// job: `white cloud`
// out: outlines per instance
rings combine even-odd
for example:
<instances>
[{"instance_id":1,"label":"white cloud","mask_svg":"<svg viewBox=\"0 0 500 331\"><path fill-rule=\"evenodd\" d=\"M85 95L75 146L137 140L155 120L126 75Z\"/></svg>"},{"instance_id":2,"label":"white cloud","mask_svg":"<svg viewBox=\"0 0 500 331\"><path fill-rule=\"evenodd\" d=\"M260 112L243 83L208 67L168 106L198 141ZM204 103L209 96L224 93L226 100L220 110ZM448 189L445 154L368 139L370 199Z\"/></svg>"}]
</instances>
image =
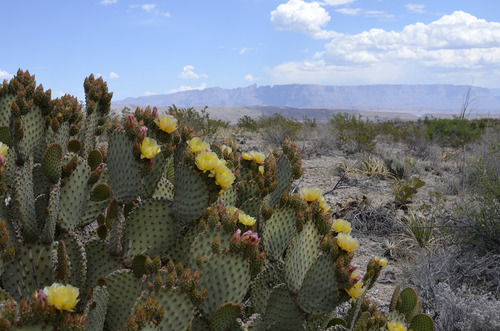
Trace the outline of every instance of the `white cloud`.
<instances>
[{"instance_id":1,"label":"white cloud","mask_svg":"<svg viewBox=\"0 0 500 331\"><path fill-rule=\"evenodd\" d=\"M0 81L3 81L4 79L8 80L12 79L14 75L11 74L6 71L4 71L0 70Z\"/></svg>"},{"instance_id":2,"label":"white cloud","mask_svg":"<svg viewBox=\"0 0 500 331\"><path fill-rule=\"evenodd\" d=\"M408 10L409 12L416 13L424 13L425 11L425 4L417 4L409 3L411 4L406 4L405 6Z\"/></svg>"},{"instance_id":3,"label":"white cloud","mask_svg":"<svg viewBox=\"0 0 500 331\"><path fill-rule=\"evenodd\" d=\"M207 84L206 83L202 83L200 86L196 87L187 86L183 85L176 89L168 90L167 93L169 94L173 93L186 91L193 90L202 90L206 88L207 86Z\"/></svg>"},{"instance_id":4,"label":"white cloud","mask_svg":"<svg viewBox=\"0 0 500 331\"><path fill-rule=\"evenodd\" d=\"M388 13L384 11L364 11L365 16L369 17L373 17L387 19L391 19L395 17L395 15L393 14Z\"/></svg>"},{"instance_id":5,"label":"white cloud","mask_svg":"<svg viewBox=\"0 0 500 331\"><path fill-rule=\"evenodd\" d=\"M114 4L118 2L118 0L103 0L98 3L101 5L105 5L105 6L107 5Z\"/></svg>"},{"instance_id":6,"label":"white cloud","mask_svg":"<svg viewBox=\"0 0 500 331\"><path fill-rule=\"evenodd\" d=\"M325 47L324 51L316 53L314 59L301 62L289 62L281 64L270 71L275 83L303 82L332 84L387 83L409 83L417 81L424 83L430 81L461 84L470 82L471 78L478 84L496 81L495 85L499 85L498 78L492 77L492 73L500 71L500 23L483 20L461 11L457 11L428 24L418 23L406 26L400 31L388 31L380 29L372 29L355 35L337 34Z\"/></svg>"},{"instance_id":7,"label":"white cloud","mask_svg":"<svg viewBox=\"0 0 500 331\"><path fill-rule=\"evenodd\" d=\"M345 8L341 8L336 10L336 12L339 12L346 15L359 15L361 12L361 8L351 8L347 7Z\"/></svg>"},{"instance_id":8,"label":"white cloud","mask_svg":"<svg viewBox=\"0 0 500 331\"><path fill-rule=\"evenodd\" d=\"M273 26L276 30L286 30L298 32L309 36L315 39L327 39L336 35L336 32L325 30L323 29L331 19L327 11L317 2L313 2L309 3L302 0L289 0L286 4L282 4L270 13L271 18L270 19Z\"/></svg>"},{"instance_id":9,"label":"white cloud","mask_svg":"<svg viewBox=\"0 0 500 331\"><path fill-rule=\"evenodd\" d=\"M146 96L151 96L159 94L155 92L145 91L144 94Z\"/></svg>"},{"instance_id":10,"label":"white cloud","mask_svg":"<svg viewBox=\"0 0 500 331\"><path fill-rule=\"evenodd\" d=\"M184 67L182 72L179 74L179 78L186 79L192 79L207 78L209 77L205 74L198 74L193 71L194 70L194 66L190 65L188 65Z\"/></svg>"},{"instance_id":11,"label":"white cloud","mask_svg":"<svg viewBox=\"0 0 500 331\"><path fill-rule=\"evenodd\" d=\"M151 3L147 4L143 4L141 5L137 4L133 4L128 7L132 9L139 8L140 8L146 12L151 14L159 16L169 17L171 16L169 12L162 11L157 9L157 4Z\"/></svg>"},{"instance_id":12,"label":"white cloud","mask_svg":"<svg viewBox=\"0 0 500 331\"><path fill-rule=\"evenodd\" d=\"M110 72L109 76L111 80L112 79L116 79L120 78L120 76L114 72Z\"/></svg>"},{"instance_id":13,"label":"white cloud","mask_svg":"<svg viewBox=\"0 0 500 331\"><path fill-rule=\"evenodd\" d=\"M322 3L326 5L336 6L348 4L357 1L355 0L323 0Z\"/></svg>"},{"instance_id":14,"label":"white cloud","mask_svg":"<svg viewBox=\"0 0 500 331\"><path fill-rule=\"evenodd\" d=\"M244 80L251 82L257 81L260 78L257 78L250 74L247 74L244 78Z\"/></svg>"}]
</instances>

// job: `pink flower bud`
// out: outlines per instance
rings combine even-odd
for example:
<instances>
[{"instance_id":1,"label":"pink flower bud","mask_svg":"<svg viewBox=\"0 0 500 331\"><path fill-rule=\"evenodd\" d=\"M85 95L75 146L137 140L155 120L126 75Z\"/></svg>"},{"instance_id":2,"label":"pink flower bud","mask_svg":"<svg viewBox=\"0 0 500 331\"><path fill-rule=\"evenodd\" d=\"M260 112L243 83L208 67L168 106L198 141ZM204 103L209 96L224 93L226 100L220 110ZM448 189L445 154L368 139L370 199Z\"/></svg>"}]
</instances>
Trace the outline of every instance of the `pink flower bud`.
<instances>
[{"instance_id":1,"label":"pink flower bud","mask_svg":"<svg viewBox=\"0 0 500 331\"><path fill-rule=\"evenodd\" d=\"M139 133L137 137L139 141L143 141L147 134L148 128L146 126L142 126L139 131Z\"/></svg>"},{"instance_id":2,"label":"pink flower bud","mask_svg":"<svg viewBox=\"0 0 500 331\"><path fill-rule=\"evenodd\" d=\"M126 118L126 125L128 129L133 130L135 127L136 122L137 124L137 120L136 120L134 115L132 114L128 114Z\"/></svg>"},{"instance_id":3,"label":"pink flower bud","mask_svg":"<svg viewBox=\"0 0 500 331\"><path fill-rule=\"evenodd\" d=\"M154 106L152 112L152 116L154 119L158 118L158 111L156 106Z\"/></svg>"},{"instance_id":4,"label":"pink flower bud","mask_svg":"<svg viewBox=\"0 0 500 331\"><path fill-rule=\"evenodd\" d=\"M6 161L5 160L4 156L0 155L0 164L2 164Z\"/></svg>"},{"instance_id":5,"label":"pink flower bud","mask_svg":"<svg viewBox=\"0 0 500 331\"><path fill-rule=\"evenodd\" d=\"M250 237L250 244L253 245L254 245L260 242L260 238L259 238L257 233L253 233Z\"/></svg>"},{"instance_id":6,"label":"pink flower bud","mask_svg":"<svg viewBox=\"0 0 500 331\"><path fill-rule=\"evenodd\" d=\"M235 234L234 234L230 240L231 243L235 244L239 244L241 240L241 230L239 229L238 228Z\"/></svg>"},{"instance_id":7,"label":"pink flower bud","mask_svg":"<svg viewBox=\"0 0 500 331\"><path fill-rule=\"evenodd\" d=\"M212 152L213 151L209 148L205 148L207 149L204 151L208 152Z\"/></svg>"}]
</instances>

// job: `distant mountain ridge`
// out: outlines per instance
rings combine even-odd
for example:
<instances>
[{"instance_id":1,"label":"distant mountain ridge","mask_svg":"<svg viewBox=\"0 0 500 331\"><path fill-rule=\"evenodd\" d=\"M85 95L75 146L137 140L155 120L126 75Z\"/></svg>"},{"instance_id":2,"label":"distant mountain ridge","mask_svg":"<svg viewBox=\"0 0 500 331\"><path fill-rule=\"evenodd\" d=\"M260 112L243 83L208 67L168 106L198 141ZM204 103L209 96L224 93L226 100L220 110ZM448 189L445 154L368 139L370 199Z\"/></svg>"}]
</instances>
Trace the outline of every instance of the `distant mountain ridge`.
<instances>
[{"instance_id":1,"label":"distant mountain ridge","mask_svg":"<svg viewBox=\"0 0 500 331\"><path fill-rule=\"evenodd\" d=\"M463 85L373 85L351 86L332 86L305 84L292 84L288 85L261 86L253 85L246 87L231 89L226 89L215 87L202 90L192 90L162 95L145 96L136 98L128 98L112 102L116 105L147 106L168 106L174 104L179 107L207 106L211 107L228 106L279 106L301 108L339 108L344 109L383 110L404 111L414 113L422 113L431 111L448 112L459 112L464 102L469 86ZM500 89L490 89L478 87L472 87L470 98L471 102L470 110L479 113L500 113Z\"/></svg>"}]
</instances>

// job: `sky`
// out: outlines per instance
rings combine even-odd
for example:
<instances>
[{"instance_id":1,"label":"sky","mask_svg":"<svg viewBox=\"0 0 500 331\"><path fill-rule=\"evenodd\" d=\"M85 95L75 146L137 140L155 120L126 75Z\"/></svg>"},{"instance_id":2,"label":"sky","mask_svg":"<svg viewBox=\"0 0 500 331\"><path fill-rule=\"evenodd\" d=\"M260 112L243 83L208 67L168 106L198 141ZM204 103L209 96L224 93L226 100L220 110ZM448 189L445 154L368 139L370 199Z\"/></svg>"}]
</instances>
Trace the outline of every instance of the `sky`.
<instances>
[{"instance_id":1,"label":"sky","mask_svg":"<svg viewBox=\"0 0 500 331\"><path fill-rule=\"evenodd\" d=\"M284 84L358 85L383 84L453 84L500 88L500 0L327 0L314 1L296 0L184 0L180 1L166 0L0 0L0 19L3 27L0 57L0 81L11 79L19 68L34 74L38 84L51 89L53 98L69 93L84 101L83 80L92 73L107 81L114 100L210 87L232 88Z\"/></svg>"}]
</instances>

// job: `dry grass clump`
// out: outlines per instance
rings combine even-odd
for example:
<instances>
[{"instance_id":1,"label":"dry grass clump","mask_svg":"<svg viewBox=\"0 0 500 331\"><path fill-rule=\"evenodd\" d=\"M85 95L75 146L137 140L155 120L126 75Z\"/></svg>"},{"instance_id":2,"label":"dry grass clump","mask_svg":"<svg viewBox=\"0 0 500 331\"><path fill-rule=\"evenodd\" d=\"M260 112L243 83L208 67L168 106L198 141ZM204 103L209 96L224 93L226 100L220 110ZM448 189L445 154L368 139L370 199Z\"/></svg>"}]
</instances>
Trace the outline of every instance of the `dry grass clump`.
<instances>
[{"instance_id":1,"label":"dry grass clump","mask_svg":"<svg viewBox=\"0 0 500 331\"><path fill-rule=\"evenodd\" d=\"M392 234L401 231L401 226L387 210L383 208L378 208L365 204L363 204L358 206L346 214L343 219L350 222L353 230L384 236Z\"/></svg>"}]
</instances>

